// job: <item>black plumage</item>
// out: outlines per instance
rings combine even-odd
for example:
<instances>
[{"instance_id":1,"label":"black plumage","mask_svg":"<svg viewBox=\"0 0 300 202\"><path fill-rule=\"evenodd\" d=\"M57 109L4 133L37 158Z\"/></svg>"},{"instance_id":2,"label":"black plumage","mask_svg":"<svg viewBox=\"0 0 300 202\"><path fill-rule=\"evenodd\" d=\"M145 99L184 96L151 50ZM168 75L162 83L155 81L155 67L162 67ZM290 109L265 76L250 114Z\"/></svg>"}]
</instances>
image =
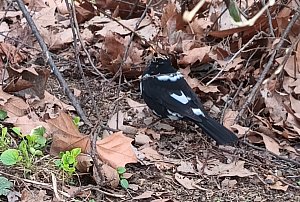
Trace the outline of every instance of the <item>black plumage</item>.
<instances>
[{"instance_id":1,"label":"black plumage","mask_svg":"<svg viewBox=\"0 0 300 202\"><path fill-rule=\"evenodd\" d=\"M143 99L151 110L158 116L162 118L169 118L175 120L181 119L186 120L190 120L202 128L203 132L215 140L219 144L230 144L235 143L238 139L236 135L211 117L208 114L204 109L199 99L184 79L182 74L173 67L169 58L164 56L159 57L154 57L144 72L142 78L140 85Z\"/></svg>"}]
</instances>

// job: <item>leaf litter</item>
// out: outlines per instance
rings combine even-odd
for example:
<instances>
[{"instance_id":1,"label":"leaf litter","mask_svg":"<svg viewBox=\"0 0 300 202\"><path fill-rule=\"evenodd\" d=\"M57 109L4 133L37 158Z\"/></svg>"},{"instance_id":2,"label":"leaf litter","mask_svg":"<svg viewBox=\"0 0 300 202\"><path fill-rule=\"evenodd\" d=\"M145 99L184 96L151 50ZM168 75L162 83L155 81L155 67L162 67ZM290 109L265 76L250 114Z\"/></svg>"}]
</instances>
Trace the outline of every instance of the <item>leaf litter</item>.
<instances>
[{"instance_id":1,"label":"leaf litter","mask_svg":"<svg viewBox=\"0 0 300 202\"><path fill-rule=\"evenodd\" d=\"M197 15L189 24L181 18L180 4L165 2L158 4L149 11L136 31L136 37L130 42L130 35L145 8L145 1L138 1L135 8L124 2L95 0L94 4L88 1L76 2L76 14L83 40L97 68L109 78L118 72L121 64L124 80L120 89L125 95L122 99L116 96L116 82L104 83L94 76L94 72L88 68L84 70L88 77L101 114L96 120L102 122L114 131L121 130L97 140L96 147L97 158L103 163L102 169L111 187L118 187L119 177L115 169L120 166L128 168L132 174L130 183L138 185L132 193L134 199L149 199L153 201L165 201L179 199L183 201L200 201L202 192L206 193L205 200L216 200L221 195L226 199L238 196L240 201L250 192L255 200L259 198L269 199L270 192L273 199L285 201L291 199L283 193L293 194L294 198L300 197L294 190L299 189L299 173L295 166L282 159L288 159L299 162L299 136L300 132L299 117L299 44L296 44L300 26L295 23L286 40L295 45L293 55L285 55L283 50L276 57L273 69L269 72L254 101L249 104L244 116L238 123L234 120L269 59L269 53L273 51L292 16L294 1L287 3L288 7L279 9L275 5L269 7L269 11L275 18L269 19L266 13L260 16L253 26L238 27L232 22L229 13L222 14L226 4L214 2L206 2ZM0 15L5 20L0 25L1 31L5 31L0 39L0 55L4 60L0 62L0 75L2 79L0 94L0 108L8 112L8 118L5 123L21 127L22 134L28 133L31 129L41 125L46 128L46 136L52 141L49 153L55 156L60 152L80 146L84 154L78 158L80 172L97 172L90 155L91 147L90 136L95 131L84 128L82 134L74 124L70 115L74 113L74 108L64 97L59 85L55 83L44 66L37 63L37 43L30 33L21 12L8 10ZM137 82L129 80L138 78L151 57L149 43L157 45L159 52L175 54L175 61L189 84L201 98L208 111L216 117L221 117L225 126L237 132L240 139L249 143L253 147L238 146L231 149L221 147L216 148L191 125L180 122L172 123L163 121L145 120L152 116L137 94ZM86 93L87 87L82 85L74 64L75 58L70 47L73 37L65 4L57 0L43 1L27 1L35 23L42 35L49 49L62 58L55 60L74 89L82 92L78 95L91 117L95 116L93 108ZM261 3L241 1L240 9L250 9L249 17L254 16L262 7ZM51 197L45 192L34 187L34 191L47 200ZM260 34L271 32L270 19L276 38ZM110 10L114 20L103 14L102 9ZM15 42L8 37L22 40L26 47ZM128 57L123 61L125 51L129 42ZM278 171L284 173L278 177L269 174ZM269 151L278 157L262 152L256 148ZM22 196L31 200L28 193L22 192ZM80 57L85 58L87 53L80 51ZM82 59L83 65L90 66L86 59ZM194 7L194 2L190 2L188 9ZM290 47L286 44L282 50ZM208 70L203 64L209 64ZM213 189L212 197L208 197ZM221 71L218 77L213 77Z\"/></svg>"}]
</instances>

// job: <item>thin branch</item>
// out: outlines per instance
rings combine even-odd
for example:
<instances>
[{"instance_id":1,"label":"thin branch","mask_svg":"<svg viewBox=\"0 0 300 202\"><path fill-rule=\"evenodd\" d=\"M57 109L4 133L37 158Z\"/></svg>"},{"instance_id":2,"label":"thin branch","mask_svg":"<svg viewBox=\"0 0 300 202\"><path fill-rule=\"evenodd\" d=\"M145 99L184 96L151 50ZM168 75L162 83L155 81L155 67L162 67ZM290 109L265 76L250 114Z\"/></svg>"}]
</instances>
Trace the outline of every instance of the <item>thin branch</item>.
<instances>
[{"instance_id":1,"label":"thin branch","mask_svg":"<svg viewBox=\"0 0 300 202\"><path fill-rule=\"evenodd\" d=\"M28 24L36 38L43 52L44 58L50 66L51 70L58 80L61 86L63 91L67 96L76 110L78 114L81 118L86 124L90 125L90 123L82 109L79 103L79 102L73 94L67 84L62 75L59 71L54 62L47 47L34 22L26 8L23 1L21 0L16 0L16 1L26 20Z\"/></svg>"},{"instance_id":2,"label":"thin branch","mask_svg":"<svg viewBox=\"0 0 300 202\"><path fill-rule=\"evenodd\" d=\"M135 35L135 33L139 26L142 21L145 17L150 5L151 5L152 1L153 0L149 0L149 1L146 5L145 9L142 15L138 21L137 22L135 26L134 30L131 34L131 36L126 47L124 55L121 62L119 66L119 71L118 69L117 75L119 72L119 87L117 93L117 97L119 97L120 91L121 82L122 76L122 67L128 56L131 43L132 42ZM118 128L119 116L118 109L117 111L117 121L116 119L117 126L117 130ZM119 100L117 100L117 109L119 105Z\"/></svg>"},{"instance_id":3,"label":"thin branch","mask_svg":"<svg viewBox=\"0 0 300 202\"><path fill-rule=\"evenodd\" d=\"M298 7L298 8L293 17L283 33L281 37L279 42L276 47L269 59L269 60L260 76L257 82L253 88L247 99L243 105L239 113L235 119L235 122L236 124L244 113L248 105L249 106L250 105L256 96L256 94L261 85L264 80L264 79L272 66L276 55L279 50L280 50L284 43L285 39L290 31L292 27L300 16L300 7Z\"/></svg>"}]
</instances>

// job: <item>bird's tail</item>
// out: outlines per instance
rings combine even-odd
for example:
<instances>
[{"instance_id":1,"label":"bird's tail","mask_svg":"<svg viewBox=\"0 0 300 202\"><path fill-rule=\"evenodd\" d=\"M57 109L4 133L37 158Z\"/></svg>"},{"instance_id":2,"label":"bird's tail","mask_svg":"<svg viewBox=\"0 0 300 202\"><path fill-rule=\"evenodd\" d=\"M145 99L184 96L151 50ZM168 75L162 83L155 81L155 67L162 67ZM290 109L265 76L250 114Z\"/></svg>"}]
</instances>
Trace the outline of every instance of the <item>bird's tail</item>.
<instances>
[{"instance_id":1,"label":"bird's tail","mask_svg":"<svg viewBox=\"0 0 300 202\"><path fill-rule=\"evenodd\" d=\"M238 141L238 139L236 135L228 129L222 125L217 121L211 117L207 115L205 118L203 118L201 122L196 122L196 124L200 126L205 134L209 136L214 139L217 143L218 144L224 145L228 144L232 144Z\"/></svg>"}]
</instances>

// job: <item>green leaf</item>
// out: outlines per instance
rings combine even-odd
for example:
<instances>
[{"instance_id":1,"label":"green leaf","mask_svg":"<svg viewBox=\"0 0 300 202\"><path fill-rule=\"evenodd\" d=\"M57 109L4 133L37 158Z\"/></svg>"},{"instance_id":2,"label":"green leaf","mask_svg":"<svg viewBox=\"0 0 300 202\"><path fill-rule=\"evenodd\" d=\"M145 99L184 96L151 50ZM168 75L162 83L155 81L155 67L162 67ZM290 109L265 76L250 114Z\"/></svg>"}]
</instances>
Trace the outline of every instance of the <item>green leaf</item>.
<instances>
[{"instance_id":1,"label":"green leaf","mask_svg":"<svg viewBox=\"0 0 300 202\"><path fill-rule=\"evenodd\" d=\"M230 15L233 19L236 22L240 22L242 21L240 17L240 13L235 1L231 0L227 0L229 1L228 11L229 10Z\"/></svg>"},{"instance_id":2,"label":"green leaf","mask_svg":"<svg viewBox=\"0 0 300 202\"><path fill-rule=\"evenodd\" d=\"M14 132L20 136L22 136L21 134L21 130L20 127L13 127L12 130Z\"/></svg>"},{"instance_id":3,"label":"green leaf","mask_svg":"<svg viewBox=\"0 0 300 202\"><path fill-rule=\"evenodd\" d=\"M9 149L5 151L1 154L0 159L3 164L8 166L13 165L20 161L19 151L15 149Z\"/></svg>"},{"instance_id":4,"label":"green leaf","mask_svg":"<svg viewBox=\"0 0 300 202\"><path fill-rule=\"evenodd\" d=\"M295 183L299 186L300 186L300 180Z\"/></svg>"},{"instance_id":5,"label":"green leaf","mask_svg":"<svg viewBox=\"0 0 300 202\"><path fill-rule=\"evenodd\" d=\"M71 155L76 158L81 152L81 148L75 148L71 150Z\"/></svg>"},{"instance_id":6,"label":"green leaf","mask_svg":"<svg viewBox=\"0 0 300 202\"><path fill-rule=\"evenodd\" d=\"M7 131L8 131L7 127L3 127L1 130L1 137L3 138L7 135Z\"/></svg>"},{"instance_id":7,"label":"green leaf","mask_svg":"<svg viewBox=\"0 0 300 202\"><path fill-rule=\"evenodd\" d=\"M39 126L31 130L30 135L44 136L43 135L45 134L46 130L43 126Z\"/></svg>"},{"instance_id":8,"label":"green leaf","mask_svg":"<svg viewBox=\"0 0 300 202\"><path fill-rule=\"evenodd\" d=\"M80 122L80 117L79 116L75 116L73 119L73 121L74 125L78 127Z\"/></svg>"},{"instance_id":9,"label":"green leaf","mask_svg":"<svg viewBox=\"0 0 300 202\"><path fill-rule=\"evenodd\" d=\"M0 120L2 121L6 119L7 117L7 112L3 110L0 109Z\"/></svg>"},{"instance_id":10,"label":"green leaf","mask_svg":"<svg viewBox=\"0 0 300 202\"><path fill-rule=\"evenodd\" d=\"M128 181L125 179L121 179L120 182L121 187L125 189L128 189L129 185Z\"/></svg>"},{"instance_id":11,"label":"green leaf","mask_svg":"<svg viewBox=\"0 0 300 202\"><path fill-rule=\"evenodd\" d=\"M117 173L120 175L125 173L126 172L126 168L124 167L117 167Z\"/></svg>"},{"instance_id":12,"label":"green leaf","mask_svg":"<svg viewBox=\"0 0 300 202\"><path fill-rule=\"evenodd\" d=\"M10 190L9 190L13 185L14 184L10 182L7 178L3 177L0 176L0 195L2 195L7 196L7 195Z\"/></svg>"}]
</instances>

